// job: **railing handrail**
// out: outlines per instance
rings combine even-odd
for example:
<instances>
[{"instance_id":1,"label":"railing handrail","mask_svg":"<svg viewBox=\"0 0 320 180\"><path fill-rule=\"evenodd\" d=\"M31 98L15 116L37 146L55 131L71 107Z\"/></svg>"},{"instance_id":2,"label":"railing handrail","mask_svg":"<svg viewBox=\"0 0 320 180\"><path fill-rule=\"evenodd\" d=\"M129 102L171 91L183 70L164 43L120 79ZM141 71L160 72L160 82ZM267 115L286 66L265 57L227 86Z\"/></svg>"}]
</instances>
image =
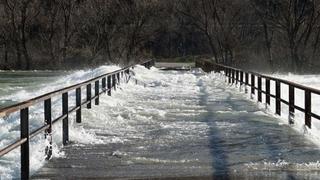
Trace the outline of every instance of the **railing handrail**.
<instances>
[{"instance_id":1,"label":"railing handrail","mask_svg":"<svg viewBox=\"0 0 320 180\"><path fill-rule=\"evenodd\" d=\"M229 79L226 81L230 84L236 84L240 83L240 87L245 84L246 94L247 92L247 86L251 87L251 94L254 96L256 89L258 93L257 97L258 101L262 103L262 94L266 94L265 103L270 106L270 98L275 98L275 111L277 115L281 115L281 103L288 105L289 109L289 123L292 124L295 122L293 121L295 110L298 110L304 113L305 121L305 125L311 129L311 123L312 117L320 121L320 115L313 112L312 109L312 94L320 95L320 90L283 79L265 75L250 71L247 71L217 63L207 60L203 59L196 61L196 67L202 67L206 71L215 71L219 72L223 71L225 76ZM301 107L295 104L295 89L299 89L304 91L304 107ZM284 84L288 86L288 100L281 98L281 84ZM270 84L271 80L275 82L275 94L272 94L270 90ZM263 90L262 85L262 79L265 79L265 90ZM257 85L255 82L256 76L258 80ZM251 82L249 82L249 74L250 78Z\"/></svg>"},{"instance_id":2,"label":"railing handrail","mask_svg":"<svg viewBox=\"0 0 320 180\"><path fill-rule=\"evenodd\" d=\"M253 74L260 77L265 78L267 78L271 80L278 81L285 84L294 86L302 90L310 90L312 93L320 95L320 90L315 88L299 84L298 83L287 80L280 78L278 78L262 74L251 71L247 71L237 68L236 68L222 64L209 61L210 60L203 60L222 67L236 70L249 73L249 74Z\"/></svg>"},{"instance_id":3,"label":"railing handrail","mask_svg":"<svg viewBox=\"0 0 320 180\"><path fill-rule=\"evenodd\" d=\"M117 84L120 84L120 80L124 75L125 73L129 74L129 69L134 67L137 63L112 72L106 73L82 82L44 94L42 95L2 109L0 109L0 118L7 116L12 113L20 110L20 138L14 142L0 149L0 157L1 157L15 149L20 147L21 163L21 179L29 179L29 170L30 172L29 163L29 140L44 131L46 138L52 134L52 125L62 120L62 130L63 128L62 139L63 145L67 144L69 140L68 114L76 111L76 122L81 124L81 110L82 106L86 106L89 110L91 107L91 102L95 99L95 105L99 105L99 96L103 93L107 92L110 97L112 88L116 89ZM44 102L44 125L29 133L29 107L41 102ZM51 98L62 94L62 115L53 120L51 116L52 110L51 103ZM69 107L68 98L68 92L76 89L76 103L75 107ZM49 144L46 148L46 153L47 159L50 159L52 152L52 138L49 138ZM86 92L87 96L85 102L82 102L81 95L81 88L86 85ZM149 68L153 65L154 61L152 59L139 64ZM94 95L92 98L92 88L91 86L94 82ZM100 87L100 79L102 83L101 90ZM129 81L130 79L125 80Z\"/></svg>"},{"instance_id":4,"label":"railing handrail","mask_svg":"<svg viewBox=\"0 0 320 180\"><path fill-rule=\"evenodd\" d=\"M0 109L0 118L7 116L12 113L33 105L43 101L54 96L56 96L75 89L86 85L95 81L98 80L102 79L103 77L112 75L117 74L117 73L128 69L135 65L130 65L128 66L127 66L118 70L103 74L85 81L72 85L44 94L22 102ZM150 61L151 60L149 60L141 63L139 64L143 64Z\"/></svg>"}]
</instances>

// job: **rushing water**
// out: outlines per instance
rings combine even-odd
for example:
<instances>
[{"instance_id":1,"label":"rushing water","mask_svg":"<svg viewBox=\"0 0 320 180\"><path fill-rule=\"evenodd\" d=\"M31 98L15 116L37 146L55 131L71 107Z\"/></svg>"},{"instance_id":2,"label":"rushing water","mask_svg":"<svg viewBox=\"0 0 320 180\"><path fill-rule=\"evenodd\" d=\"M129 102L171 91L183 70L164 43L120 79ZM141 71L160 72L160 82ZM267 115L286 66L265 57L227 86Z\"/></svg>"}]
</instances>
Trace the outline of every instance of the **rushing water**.
<instances>
[{"instance_id":1,"label":"rushing water","mask_svg":"<svg viewBox=\"0 0 320 180\"><path fill-rule=\"evenodd\" d=\"M121 159L118 161L108 161L108 170L102 174L111 177L209 177L213 176L234 179L240 178L251 179L259 178L264 179L280 178L285 179L317 179L320 174L320 149L309 137L285 124L276 117L266 113L264 108L257 106L255 102L249 101L245 95L226 85L223 78L216 74L205 74L198 70L190 72L160 71L154 68L150 70L140 67L134 69L135 78L142 82L146 83L146 86L134 83L122 84L121 88L114 93L112 97L104 96L100 99L102 105L94 106L92 110L83 110L83 123L79 125L71 123L70 139L75 142L77 148L93 148L97 146L106 145L109 158ZM0 169L1 177L5 179L19 176L19 164L14 162L19 160L19 152L13 152L0 159ZM0 148L19 132L16 130L17 122L13 117L4 120L0 120L1 130L0 138L5 140L0 141ZM46 164L43 160L43 137L34 140L31 163L33 172ZM91 71L72 73L62 78L58 76L52 76L52 87L55 83L62 87L64 81L71 85L77 79L83 79L93 76ZM69 157L69 154L58 150L61 143L59 124L54 131L54 158L62 160ZM39 114L33 116L34 126L41 124L41 110L34 109L34 113ZM78 171L79 175L89 175L91 171L84 165L75 164L74 167L84 167L83 171ZM106 67L97 69L101 72L113 69ZM9 121L15 125L5 123ZM17 95L22 90L17 90ZM58 107L59 103L53 106Z\"/></svg>"},{"instance_id":2,"label":"rushing water","mask_svg":"<svg viewBox=\"0 0 320 180\"><path fill-rule=\"evenodd\" d=\"M45 89L44 85L56 80L62 75L67 73L63 72L43 71L22 72L16 71L18 72L10 71L0 71L0 108L3 107L16 103L17 98L12 97L16 95L16 93L29 92L41 88ZM25 96L23 97L27 98L29 97Z\"/></svg>"}]
</instances>

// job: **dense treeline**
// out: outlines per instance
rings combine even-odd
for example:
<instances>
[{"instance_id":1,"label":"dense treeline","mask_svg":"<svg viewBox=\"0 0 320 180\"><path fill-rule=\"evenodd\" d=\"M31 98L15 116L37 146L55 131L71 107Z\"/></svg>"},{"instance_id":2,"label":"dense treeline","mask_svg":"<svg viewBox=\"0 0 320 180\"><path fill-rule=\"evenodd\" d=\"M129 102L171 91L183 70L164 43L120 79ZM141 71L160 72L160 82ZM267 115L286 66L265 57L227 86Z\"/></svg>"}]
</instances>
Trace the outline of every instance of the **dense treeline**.
<instances>
[{"instance_id":1,"label":"dense treeline","mask_svg":"<svg viewBox=\"0 0 320 180\"><path fill-rule=\"evenodd\" d=\"M108 62L124 64L143 58L153 57L160 58L171 58L181 56L205 55L211 57L213 61L250 68L258 68L272 70L288 70L296 72L301 72L307 70L317 70L320 66L318 59L320 52L320 2L316 0L0 0L0 69L71 68L82 66L92 66Z\"/></svg>"},{"instance_id":2,"label":"dense treeline","mask_svg":"<svg viewBox=\"0 0 320 180\"><path fill-rule=\"evenodd\" d=\"M123 64L135 59L140 55L146 56L150 54L145 47L153 34L158 27L158 22L152 21L159 13L157 1L153 0L140 0L136 1L124 0L1 0L0 7L0 34L1 60L2 68L10 69L57 68L62 68L67 66L72 67L80 65L86 66L99 64L108 61L115 62Z\"/></svg>"},{"instance_id":3,"label":"dense treeline","mask_svg":"<svg viewBox=\"0 0 320 180\"><path fill-rule=\"evenodd\" d=\"M210 46L211 52L217 62L234 65L239 65L245 67L254 67L267 68L273 70L290 70L296 72L301 72L305 70L316 70L319 66L318 60L319 52L320 18L320 3L316 0L189 0L178 5L178 12L183 15L200 31L207 37L207 41Z\"/></svg>"}]
</instances>

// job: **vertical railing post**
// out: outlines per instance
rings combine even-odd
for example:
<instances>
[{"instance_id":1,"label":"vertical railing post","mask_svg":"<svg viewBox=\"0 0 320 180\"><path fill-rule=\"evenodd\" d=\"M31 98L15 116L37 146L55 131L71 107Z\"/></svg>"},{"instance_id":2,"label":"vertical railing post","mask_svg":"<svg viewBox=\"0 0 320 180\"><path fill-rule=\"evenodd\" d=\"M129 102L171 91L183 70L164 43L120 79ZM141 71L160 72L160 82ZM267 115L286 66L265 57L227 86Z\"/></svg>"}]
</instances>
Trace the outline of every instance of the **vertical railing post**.
<instances>
[{"instance_id":1,"label":"vertical railing post","mask_svg":"<svg viewBox=\"0 0 320 180\"><path fill-rule=\"evenodd\" d=\"M29 179L29 174L30 170L29 165L30 165L29 156L29 109L27 108L20 110L20 138L23 139L27 139L21 146L20 150L21 162L21 179Z\"/></svg>"},{"instance_id":2,"label":"vertical railing post","mask_svg":"<svg viewBox=\"0 0 320 180\"><path fill-rule=\"evenodd\" d=\"M51 105L51 98L50 98L44 101L44 112L45 124L50 126L49 127L49 128L45 130L45 137L48 142L48 143L45 149L45 152L46 158L44 159L49 160L51 158L52 154L52 117L51 112L52 114Z\"/></svg>"},{"instance_id":3,"label":"vertical railing post","mask_svg":"<svg viewBox=\"0 0 320 180\"><path fill-rule=\"evenodd\" d=\"M294 108L295 104L294 105L295 97L295 91L294 86L290 85L289 86L289 115L288 120L289 118L289 124L294 124L294 118L295 106Z\"/></svg>"},{"instance_id":4,"label":"vertical railing post","mask_svg":"<svg viewBox=\"0 0 320 180\"><path fill-rule=\"evenodd\" d=\"M253 96L255 93L255 78L254 74L251 74L251 98L253 98L252 94Z\"/></svg>"},{"instance_id":5,"label":"vertical railing post","mask_svg":"<svg viewBox=\"0 0 320 180\"><path fill-rule=\"evenodd\" d=\"M245 74L245 93L248 93L249 77L249 73L247 71Z\"/></svg>"},{"instance_id":6,"label":"vertical railing post","mask_svg":"<svg viewBox=\"0 0 320 180\"><path fill-rule=\"evenodd\" d=\"M228 83L231 84L232 80L231 79L232 75L232 71L229 67L228 69L229 70L228 77Z\"/></svg>"},{"instance_id":7,"label":"vertical railing post","mask_svg":"<svg viewBox=\"0 0 320 180\"><path fill-rule=\"evenodd\" d=\"M116 77L114 73L112 76L112 86L114 89L115 91L117 87L116 86Z\"/></svg>"},{"instance_id":8,"label":"vertical railing post","mask_svg":"<svg viewBox=\"0 0 320 180\"><path fill-rule=\"evenodd\" d=\"M106 77L103 77L102 80L102 88L103 92L106 92Z\"/></svg>"},{"instance_id":9,"label":"vertical railing post","mask_svg":"<svg viewBox=\"0 0 320 180\"><path fill-rule=\"evenodd\" d=\"M108 95L111 96L111 91L112 87L111 82L111 77L110 74L107 78L107 83Z\"/></svg>"},{"instance_id":10,"label":"vertical railing post","mask_svg":"<svg viewBox=\"0 0 320 180\"><path fill-rule=\"evenodd\" d=\"M99 80L95 81L95 97L96 97L95 101L95 105L99 105Z\"/></svg>"},{"instance_id":11,"label":"vertical railing post","mask_svg":"<svg viewBox=\"0 0 320 180\"><path fill-rule=\"evenodd\" d=\"M130 68L126 69L126 71L125 71L128 77L130 77L130 69L128 69ZM128 81L127 79L126 81Z\"/></svg>"},{"instance_id":12,"label":"vertical railing post","mask_svg":"<svg viewBox=\"0 0 320 180\"><path fill-rule=\"evenodd\" d=\"M76 112L76 121L77 123L81 123L81 102L82 104L81 99L81 87L80 87L76 89L76 107L80 107L79 108Z\"/></svg>"},{"instance_id":13,"label":"vertical railing post","mask_svg":"<svg viewBox=\"0 0 320 180\"><path fill-rule=\"evenodd\" d=\"M68 119L68 92L62 94L62 115L67 117L64 117L63 120L62 125L63 141L63 145L67 145L67 144L69 141L69 136Z\"/></svg>"},{"instance_id":14,"label":"vertical railing post","mask_svg":"<svg viewBox=\"0 0 320 180\"><path fill-rule=\"evenodd\" d=\"M281 86L280 81L276 80L276 114L281 115Z\"/></svg>"},{"instance_id":15,"label":"vertical railing post","mask_svg":"<svg viewBox=\"0 0 320 180\"><path fill-rule=\"evenodd\" d=\"M91 92L92 90L91 83L87 85L86 88L87 95L87 99L86 99L88 103L87 105L87 109L91 109Z\"/></svg>"},{"instance_id":16,"label":"vertical railing post","mask_svg":"<svg viewBox=\"0 0 320 180\"><path fill-rule=\"evenodd\" d=\"M311 129L311 91L309 90L305 90L305 125Z\"/></svg>"},{"instance_id":17,"label":"vertical railing post","mask_svg":"<svg viewBox=\"0 0 320 180\"><path fill-rule=\"evenodd\" d=\"M228 69L225 67L224 67L225 81L226 83L227 81L228 73Z\"/></svg>"},{"instance_id":18,"label":"vertical railing post","mask_svg":"<svg viewBox=\"0 0 320 180\"><path fill-rule=\"evenodd\" d=\"M258 101L261 102L262 102L262 80L261 76L258 76Z\"/></svg>"},{"instance_id":19,"label":"vertical railing post","mask_svg":"<svg viewBox=\"0 0 320 180\"><path fill-rule=\"evenodd\" d=\"M236 86L238 84L239 80L239 70L236 70Z\"/></svg>"},{"instance_id":20,"label":"vertical railing post","mask_svg":"<svg viewBox=\"0 0 320 180\"><path fill-rule=\"evenodd\" d=\"M232 69L232 84L236 83L235 82L235 71L236 70Z\"/></svg>"},{"instance_id":21,"label":"vertical railing post","mask_svg":"<svg viewBox=\"0 0 320 180\"><path fill-rule=\"evenodd\" d=\"M244 80L243 82L244 78L244 72L242 71L240 71L240 91L241 89L241 88L244 83Z\"/></svg>"},{"instance_id":22,"label":"vertical railing post","mask_svg":"<svg viewBox=\"0 0 320 180\"><path fill-rule=\"evenodd\" d=\"M117 80L119 86L120 84L120 73L118 71L117 76Z\"/></svg>"},{"instance_id":23,"label":"vertical railing post","mask_svg":"<svg viewBox=\"0 0 320 180\"><path fill-rule=\"evenodd\" d=\"M266 85L266 104L269 105L270 105L270 79L266 78L266 82L265 80L266 84L265 87Z\"/></svg>"},{"instance_id":24,"label":"vertical railing post","mask_svg":"<svg viewBox=\"0 0 320 180\"><path fill-rule=\"evenodd\" d=\"M238 78L237 72L239 71L235 70L233 71L235 72L234 79L235 79L234 82L236 86L238 83L237 76Z\"/></svg>"},{"instance_id":25,"label":"vertical railing post","mask_svg":"<svg viewBox=\"0 0 320 180\"><path fill-rule=\"evenodd\" d=\"M126 69L124 73L125 78L125 82L128 83L128 81L130 74L130 70L128 69Z\"/></svg>"}]
</instances>

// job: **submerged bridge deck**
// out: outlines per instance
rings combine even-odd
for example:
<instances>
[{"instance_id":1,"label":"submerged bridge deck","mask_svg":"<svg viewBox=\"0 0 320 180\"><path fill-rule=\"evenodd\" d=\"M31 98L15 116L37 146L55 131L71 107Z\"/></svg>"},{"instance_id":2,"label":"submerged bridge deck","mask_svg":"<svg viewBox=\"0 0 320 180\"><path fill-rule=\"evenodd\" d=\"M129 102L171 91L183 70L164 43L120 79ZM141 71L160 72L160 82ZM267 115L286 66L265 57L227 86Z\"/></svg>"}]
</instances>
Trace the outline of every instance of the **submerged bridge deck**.
<instances>
[{"instance_id":1,"label":"submerged bridge deck","mask_svg":"<svg viewBox=\"0 0 320 180\"><path fill-rule=\"evenodd\" d=\"M97 139L102 140L97 143L84 143L72 142L63 148L64 157L53 158L31 177L35 179L92 179L153 178L189 178L210 179L214 178L235 179L241 178L252 179L268 179L272 178L293 179L315 179L319 177L320 166L317 162L320 158L320 152L319 148L289 126L281 123L277 118L268 115L252 101L243 94L226 85L224 79L217 74L210 75L193 71L187 72L148 70L136 68L136 78L144 82L145 86L130 84L122 84L119 90L111 97L105 96L100 98L100 106L95 106L90 110L83 110L83 123L78 126L83 126L87 131L95 134ZM93 114L97 114L97 118L92 120Z\"/></svg>"}]
</instances>

